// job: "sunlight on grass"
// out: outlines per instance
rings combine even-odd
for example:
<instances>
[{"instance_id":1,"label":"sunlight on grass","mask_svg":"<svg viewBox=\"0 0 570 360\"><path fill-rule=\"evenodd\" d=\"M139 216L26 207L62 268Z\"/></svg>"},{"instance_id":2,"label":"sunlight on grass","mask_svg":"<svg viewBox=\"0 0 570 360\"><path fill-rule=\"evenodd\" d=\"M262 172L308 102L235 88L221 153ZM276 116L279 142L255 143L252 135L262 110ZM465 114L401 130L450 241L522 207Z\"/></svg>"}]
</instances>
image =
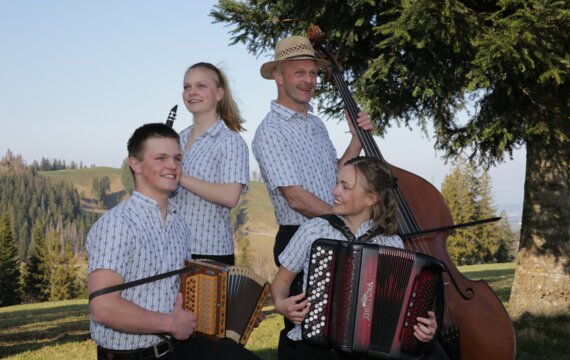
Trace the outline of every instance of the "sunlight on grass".
<instances>
[{"instance_id":1,"label":"sunlight on grass","mask_svg":"<svg viewBox=\"0 0 570 360\"><path fill-rule=\"evenodd\" d=\"M87 300L72 300L56 302L13 306L0 308L0 358L33 360L56 359L70 360L75 359L84 359L91 360L96 358L95 344L90 338ZM570 351L570 342L566 341L570 330L570 315L543 317L535 317L527 315L513 321L517 339L517 359L527 360L536 359L566 359ZM282 317L273 312L273 305L264 306L265 320L252 333L247 345L249 349L265 360L273 360L277 358L277 345L279 333L283 324ZM514 264L489 264L460 267L460 271L471 280L485 279L505 303L508 299L514 274Z\"/></svg>"}]
</instances>

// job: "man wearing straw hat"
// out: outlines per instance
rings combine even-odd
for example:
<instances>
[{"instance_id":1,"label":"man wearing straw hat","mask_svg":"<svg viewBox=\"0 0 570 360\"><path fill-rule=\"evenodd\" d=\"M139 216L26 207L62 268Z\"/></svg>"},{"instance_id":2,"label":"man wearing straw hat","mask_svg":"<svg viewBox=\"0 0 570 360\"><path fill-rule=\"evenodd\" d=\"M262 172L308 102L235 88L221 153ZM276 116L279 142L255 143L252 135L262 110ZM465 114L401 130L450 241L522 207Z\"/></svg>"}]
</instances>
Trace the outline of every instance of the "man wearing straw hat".
<instances>
[{"instance_id":1,"label":"man wearing straw hat","mask_svg":"<svg viewBox=\"0 0 570 360\"><path fill-rule=\"evenodd\" d=\"M337 161L337 154L322 120L312 113L311 101L317 82L318 70L328 67L328 62L317 58L308 37L292 36L281 40L276 45L274 60L263 64L260 71L263 78L276 80L278 94L277 99L271 102L271 109L257 129L252 145L253 153L258 163L272 202L279 227L274 246L274 258L276 265L280 265L278 257L300 225L309 219L319 215L332 213L332 190L336 183L337 165L341 166L348 160L359 155L362 147L349 120L349 127L352 134L351 142L341 158ZM294 325L285 318L285 329L281 331L279 343L279 360L290 358L288 348L295 345L285 336ZM372 128L368 115L362 111L358 116L357 123L364 131ZM298 275L291 288L290 295L301 294L302 274Z\"/></svg>"}]
</instances>

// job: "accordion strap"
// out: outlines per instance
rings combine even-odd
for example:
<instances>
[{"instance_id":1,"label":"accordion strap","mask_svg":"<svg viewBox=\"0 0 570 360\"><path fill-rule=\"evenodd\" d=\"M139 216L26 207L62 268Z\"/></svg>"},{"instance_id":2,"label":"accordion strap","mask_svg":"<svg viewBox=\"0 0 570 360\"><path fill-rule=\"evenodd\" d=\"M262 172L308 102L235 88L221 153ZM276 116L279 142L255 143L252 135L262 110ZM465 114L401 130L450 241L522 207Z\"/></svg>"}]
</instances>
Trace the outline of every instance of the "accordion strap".
<instances>
[{"instance_id":1,"label":"accordion strap","mask_svg":"<svg viewBox=\"0 0 570 360\"><path fill-rule=\"evenodd\" d=\"M100 289L95 291L89 295L89 301L91 301L96 297L109 293L129 288L147 283L155 281L169 277L181 274L190 270L186 268L182 268L180 269L171 271L151 276L112 286Z\"/></svg>"},{"instance_id":2,"label":"accordion strap","mask_svg":"<svg viewBox=\"0 0 570 360\"><path fill-rule=\"evenodd\" d=\"M358 242L371 243L373 237L377 236L381 232L371 229L369 230L361 236L357 238L345 223L342 218L334 214L327 214L318 216L321 218L328 221L330 225L340 232L346 237L348 241L353 242Z\"/></svg>"}]
</instances>

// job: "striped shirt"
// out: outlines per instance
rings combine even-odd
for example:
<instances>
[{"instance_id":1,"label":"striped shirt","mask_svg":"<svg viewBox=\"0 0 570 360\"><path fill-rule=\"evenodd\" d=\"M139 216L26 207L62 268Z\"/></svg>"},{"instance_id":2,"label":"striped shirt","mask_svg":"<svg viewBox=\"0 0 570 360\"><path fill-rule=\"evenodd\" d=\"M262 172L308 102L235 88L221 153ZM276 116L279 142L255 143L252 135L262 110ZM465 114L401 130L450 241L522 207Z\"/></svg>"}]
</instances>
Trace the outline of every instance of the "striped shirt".
<instances>
[{"instance_id":1,"label":"striped shirt","mask_svg":"<svg viewBox=\"0 0 570 360\"><path fill-rule=\"evenodd\" d=\"M282 266L294 273L298 273L304 270L303 291L305 291L306 287L311 247L312 243L321 238L336 240L347 240L345 236L339 231L331 226L327 220L318 217L310 220L300 227L291 240L286 248L279 256L279 260ZM404 248L403 242L399 236L390 236L378 235L370 240L378 245L389 246L399 248ZM301 327L298 325L288 333L288 337L292 340L297 341L301 340ZM365 234L371 227L373 223L370 219L362 224L355 235L359 237Z\"/></svg>"},{"instance_id":2,"label":"striped shirt","mask_svg":"<svg viewBox=\"0 0 570 360\"><path fill-rule=\"evenodd\" d=\"M88 271L90 273L98 269L108 269L116 272L127 282L182 268L185 260L187 229L185 222L176 214L176 206L172 200L168 205L166 223L164 223L158 203L135 190L129 199L105 213L91 228L87 237ZM168 278L123 290L121 297L151 311L171 314L179 288L178 276ZM130 350L148 347L161 341L159 337L152 335L129 334L117 331L91 320L90 325L91 335L98 345L108 349L121 350Z\"/></svg>"},{"instance_id":3,"label":"striped shirt","mask_svg":"<svg viewBox=\"0 0 570 360\"><path fill-rule=\"evenodd\" d=\"M247 191L249 176L249 165L248 148L243 138L237 133L227 128L222 120L219 120L195 140L189 149L184 151L182 163L183 173L211 183L237 183L243 185L243 192ZM234 245L230 220L230 208L210 202L179 186L175 196L180 215L188 224L190 228L189 250L192 254L211 255L230 255L234 253ZM192 126L180 132L181 148L185 149Z\"/></svg>"},{"instance_id":4,"label":"striped shirt","mask_svg":"<svg viewBox=\"0 0 570 360\"><path fill-rule=\"evenodd\" d=\"M278 225L300 225L309 219L289 207L279 188L297 185L329 204L333 203L332 191L336 182L337 164L336 151L329 137L324 122L309 112L306 119L302 113L297 113L272 101L271 110L261 123L257 129L252 144L253 153L260 167L261 174L265 182L274 208L276 218Z\"/></svg>"}]
</instances>

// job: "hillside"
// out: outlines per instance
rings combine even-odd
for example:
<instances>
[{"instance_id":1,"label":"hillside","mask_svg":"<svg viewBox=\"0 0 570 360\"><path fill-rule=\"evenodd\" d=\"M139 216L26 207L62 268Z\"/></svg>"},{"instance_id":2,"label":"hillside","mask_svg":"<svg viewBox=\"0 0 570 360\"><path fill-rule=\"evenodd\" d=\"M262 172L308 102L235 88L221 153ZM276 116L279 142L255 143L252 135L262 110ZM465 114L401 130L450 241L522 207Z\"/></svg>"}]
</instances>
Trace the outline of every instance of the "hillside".
<instances>
[{"instance_id":1,"label":"hillside","mask_svg":"<svg viewBox=\"0 0 570 360\"><path fill-rule=\"evenodd\" d=\"M92 195L93 179L107 176L110 180L110 190L104 206L108 209L118 204L125 194L123 186L121 182L121 169L108 167L92 167L93 168L59 170L55 171L45 171L39 172L39 174L55 182L62 181L66 181L71 182L76 189L80 196L82 209L96 211L101 211L97 207Z\"/></svg>"},{"instance_id":2,"label":"hillside","mask_svg":"<svg viewBox=\"0 0 570 360\"><path fill-rule=\"evenodd\" d=\"M249 242L250 266L257 272L268 279L272 278L277 269L274 265L272 251L274 239L278 227L275 221L274 212L265 185L260 182L252 181L249 186L249 190L242 198L245 204L247 215L247 220L243 228L246 233ZM93 179L108 176L111 181L111 188L108 197L105 202L105 208L109 209L119 203L125 196L125 192L121 182L121 169L106 167L95 167L83 169L40 172L41 175L55 182L64 181L71 182L80 195L82 208L90 211L103 212L105 210L98 209L91 193L92 189Z\"/></svg>"},{"instance_id":3,"label":"hillside","mask_svg":"<svg viewBox=\"0 0 570 360\"><path fill-rule=\"evenodd\" d=\"M108 167L95 167L82 169L50 171L39 172L39 174L55 182L62 181L67 181L71 182L78 192L85 203L81 205L87 209L91 209L93 179L106 176L110 178L111 186L109 193L109 197L116 198L120 198L125 195L124 187L121 182L121 169ZM249 190L241 199L247 201L246 205L248 217L248 221L244 227L246 231L256 234L274 235L277 230L274 213L265 185L261 182L251 181L249 185ZM108 201L105 208L109 209L119 202Z\"/></svg>"}]
</instances>

